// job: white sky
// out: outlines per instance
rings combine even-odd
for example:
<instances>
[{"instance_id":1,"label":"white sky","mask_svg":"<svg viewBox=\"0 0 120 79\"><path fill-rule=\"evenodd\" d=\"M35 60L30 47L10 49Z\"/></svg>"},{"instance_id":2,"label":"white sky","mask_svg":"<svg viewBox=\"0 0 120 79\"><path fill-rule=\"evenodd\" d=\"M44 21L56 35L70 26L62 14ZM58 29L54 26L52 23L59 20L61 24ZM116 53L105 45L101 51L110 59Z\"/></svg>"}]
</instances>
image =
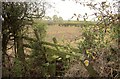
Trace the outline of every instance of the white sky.
<instances>
[{"instance_id":1,"label":"white sky","mask_svg":"<svg viewBox=\"0 0 120 79\"><path fill-rule=\"evenodd\" d=\"M86 13L92 13L92 11L88 10L90 9L82 6L83 5L77 4L71 0L72 1L66 0L67 1L57 0L49 0L50 2L54 2L55 4L54 3L55 8L53 9L48 10L46 15L49 16L53 17L51 16L56 15L60 16L65 20L66 20L70 19L73 15L74 13L84 15ZM75 18L74 18L72 19L77 19Z\"/></svg>"},{"instance_id":2,"label":"white sky","mask_svg":"<svg viewBox=\"0 0 120 79\"><path fill-rule=\"evenodd\" d=\"M56 15L57 15L62 17L64 20L68 20L72 17L74 13L84 15L86 13L90 14L89 15L93 13L94 12L87 7L85 7L79 4L76 4L75 1L71 0L64 0L66 1L58 0L45 0L51 3L55 3L54 4L53 6L56 8L49 9L47 10L46 15L47 16L53 17L51 16ZM99 0L99 2L103 1L107 1L105 0ZM109 1L113 1L111 0L106 0ZM94 0L92 1L96 1L98 0ZM75 19L77 18L72 18ZM91 17L90 19L92 19Z\"/></svg>"}]
</instances>

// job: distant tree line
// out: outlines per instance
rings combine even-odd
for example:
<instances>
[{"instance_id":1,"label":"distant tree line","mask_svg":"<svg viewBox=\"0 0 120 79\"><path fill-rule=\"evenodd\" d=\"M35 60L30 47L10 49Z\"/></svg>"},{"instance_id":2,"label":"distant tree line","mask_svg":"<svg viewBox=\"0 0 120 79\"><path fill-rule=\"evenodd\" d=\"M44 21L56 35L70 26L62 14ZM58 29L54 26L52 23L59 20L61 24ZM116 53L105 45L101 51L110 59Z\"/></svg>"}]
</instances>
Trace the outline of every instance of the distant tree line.
<instances>
[{"instance_id":1,"label":"distant tree line","mask_svg":"<svg viewBox=\"0 0 120 79\"><path fill-rule=\"evenodd\" d=\"M45 20L56 22L63 22L63 18L61 16L53 15L53 17L47 16L44 17Z\"/></svg>"}]
</instances>

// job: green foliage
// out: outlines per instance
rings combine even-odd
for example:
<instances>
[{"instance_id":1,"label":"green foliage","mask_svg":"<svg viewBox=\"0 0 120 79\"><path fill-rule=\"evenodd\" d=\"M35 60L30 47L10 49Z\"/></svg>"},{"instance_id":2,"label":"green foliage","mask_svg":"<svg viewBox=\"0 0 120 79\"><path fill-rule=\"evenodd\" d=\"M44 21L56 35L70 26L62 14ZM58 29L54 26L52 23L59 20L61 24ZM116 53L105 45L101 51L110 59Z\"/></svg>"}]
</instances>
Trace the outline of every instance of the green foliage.
<instances>
[{"instance_id":1,"label":"green foliage","mask_svg":"<svg viewBox=\"0 0 120 79\"><path fill-rule=\"evenodd\" d=\"M9 46L12 48L9 50L15 49L12 51L12 55L15 55L15 60L18 57L22 57L19 59L24 61L21 61L21 62L17 60L18 61L14 61L16 62L18 62L13 65L13 71L15 71L16 75L15 73L14 76L22 76L26 74L24 73L23 72L25 72L25 62L24 64L25 60L23 45L23 41L22 36L25 35L23 31L25 31L25 29L27 26L31 26L33 22L33 18L39 17L39 18L43 17L44 13L44 10L42 10L40 11L39 9L43 9L45 5L44 6L40 4L40 7L39 5L33 2L34 3L29 3L23 2L25 3L17 2L3 2L2 5L2 16L3 20L2 25L3 26L2 29L2 34L3 32L2 37L3 37L2 40L2 44L3 50L2 48L3 54L3 62L1 63L5 63L3 64L8 65L7 61L6 60L6 56L8 52L7 51ZM3 76L9 76L7 75L13 76L10 73L6 75ZM21 65L23 70L22 72L23 73L21 73L20 69L21 71ZM14 62L10 62L10 64L13 64ZM37 8L38 10L37 9L36 11L36 7L37 7L39 6L39 8ZM9 43L9 42L13 44L12 45L10 44ZM10 66L10 70L12 67L12 66ZM40 14L38 14L38 11L39 11ZM41 1L40 3L42 3ZM5 66L4 68L6 68ZM13 54L14 53L16 54ZM10 58L11 60L11 57Z\"/></svg>"},{"instance_id":2,"label":"green foliage","mask_svg":"<svg viewBox=\"0 0 120 79\"><path fill-rule=\"evenodd\" d=\"M47 25L46 24L41 22L36 22L38 23L34 23L33 26L34 30L38 30L36 31L39 33L39 37L42 41L46 35L46 31Z\"/></svg>"},{"instance_id":3,"label":"green foliage","mask_svg":"<svg viewBox=\"0 0 120 79\"><path fill-rule=\"evenodd\" d=\"M94 59L95 59L94 54L97 54L98 56L103 53L107 52L107 55L105 55L109 60L110 61L116 62L118 53L116 53L120 51L118 50L120 49L109 47L115 43L114 40L119 40L120 35L120 31L118 23L118 17L116 20L117 15L112 14L107 11L109 5L106 4L106 2L101 2L100 5L99 11L102 13L98 13L98 17L96 14L98 24L95 22L96 23L86 21L86 18L84 18L84 22L78 22L80 21L72 22L66 22L62 24L67 26L70 25L78 25L80 24L84 27L80 27L82 28L82 39L80 39L79 47L78 48L80 49L76 49L72 48L68 43L68 46L58 45L57 40L54 36L53 40L54 44L47 42L43 42L46 34L46 24L42 22L34 22L33 26L34 34L33 38L29 38L34 40L31 40L33 41L27 39L27 43L31 46L27 46L31 48L31 53L28 57L25 57L24 61L19 61L16 56L13 61L15 62L11 68L13 68L8 72L13 72L12 76L23 77L23 75L30 76L30 77L33 76L33 77L38 76L44 77L59 76L63 76L65 71L66 70L67 70L69 66L70 60L75 58L77 57L88 71L90 75L90 76L94 77L99 75L97 71L96 72L91 64L90 58L91 60ZM15 41L16 36L18 37L23 35L18 32L23 32L24 28L23 30L22 26L26 25L26 21L31 18L27 18L28 19L24 21L23 18L28 16L26 15L22 18L23 13L25 12L25 15L28 7L27 4L15 3L11 3L5 4L4 2L3 13L4 22L3 23L4 27L2 28L3 30L3 47L6 47L4 46L5 44L7 49L7 44L10 39L11 33L13 36ZM55 22L59 22L63 20L60 16L59 19L56 15L52 17ZM37 17L41 16L40 18L44 16L44 10L41 14L37 14L36 18ZM36 14L39 10L38 8L34 7L34 11ZM96 9L95 6L92 6L92 2L91 4L87 5L94 9ZM107 15L102 16L106 10ZM17 43L18 47L20 44L21 46L23 42L19 43ZM22 52L17 49L20 53L25 53L23 52ZM37 3L33 3L34 6ZM16 46L16 42L13 43L15 43L14 46ZM7 69L3 69L6 71L7 71ZM83 60L87 59L86 60L86 61ZM13 6L15 5L16 7ZM32 16L30 17L33 18ZM18 40L21 41L23 40ZM25 72L26 70L26 74Z\"/></svg>"},{"instance_id":4,"label":"green foliage","mask_svg":"<svg viewBox=\"0 0 120 79\"><path fill-rule=\"evenodd\" d=\"M17 59L16 57L14 60L14 66L12 68L12 72L14 73L13 76L18 77L22 77L23 69L22 62Z\"/></svg>"}]
</instances>

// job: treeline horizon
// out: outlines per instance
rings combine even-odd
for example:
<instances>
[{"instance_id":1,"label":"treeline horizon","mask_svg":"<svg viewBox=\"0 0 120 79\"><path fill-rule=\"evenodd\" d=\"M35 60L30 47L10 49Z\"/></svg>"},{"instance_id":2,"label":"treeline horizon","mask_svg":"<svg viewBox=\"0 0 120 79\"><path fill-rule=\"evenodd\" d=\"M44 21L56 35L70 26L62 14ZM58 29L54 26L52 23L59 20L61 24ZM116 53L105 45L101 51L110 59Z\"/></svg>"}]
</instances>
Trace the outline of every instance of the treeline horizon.
<instances>
[{"instance_id":1,"label":"treeline horizon","mask_svg":"<svg viewBox=\"0 0 120 79\"><path fill-rule=\"evenodd\" d=\"M35 21L45 23L43 24L49 25L53 25L66 26L79 26L77 27L82 26L83 26L87 24L92 25L97 24L97 21L89 21L79 20L81 21L73 20L65 20L59 21L49 20L41 19L43 20L37 19L35 19Z\"/></svg>"}]
</instances>

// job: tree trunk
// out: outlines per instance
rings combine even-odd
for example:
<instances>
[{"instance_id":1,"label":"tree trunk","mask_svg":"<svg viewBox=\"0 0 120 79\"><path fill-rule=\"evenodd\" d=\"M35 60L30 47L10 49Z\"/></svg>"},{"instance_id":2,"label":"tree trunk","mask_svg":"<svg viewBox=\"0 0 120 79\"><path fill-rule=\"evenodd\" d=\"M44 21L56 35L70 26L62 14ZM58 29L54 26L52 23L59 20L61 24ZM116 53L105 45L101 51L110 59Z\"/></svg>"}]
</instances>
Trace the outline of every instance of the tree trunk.
<instances>
[{"instance_id":1,"label":"tree trunk","mask_svg":"<svg viewBox=\"0 0 120 79\"><path fill-rule=\"evenodd\" d=\"M22 76L25 76L26 68L26 67L25 63L26 65L25 61L25 57L23 44L23 40L21 32L23 31L20 30L17 35L18 35L16 42L17 42L17 56L19 60L20 61L21 61L22 68L22 72L23 72Z\"/></svg>"}]
</instances>

